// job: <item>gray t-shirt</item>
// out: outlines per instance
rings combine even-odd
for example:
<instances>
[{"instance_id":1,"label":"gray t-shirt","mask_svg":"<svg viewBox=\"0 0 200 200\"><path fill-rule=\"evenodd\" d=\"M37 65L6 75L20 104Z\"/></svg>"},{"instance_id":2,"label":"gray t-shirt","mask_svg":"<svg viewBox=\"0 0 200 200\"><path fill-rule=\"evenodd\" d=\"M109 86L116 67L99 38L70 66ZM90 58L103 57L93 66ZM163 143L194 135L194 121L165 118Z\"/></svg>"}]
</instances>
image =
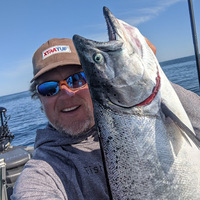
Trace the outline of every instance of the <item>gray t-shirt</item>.
<instances>
[{"instance_id":1,"label":"gray t-shirt","mask_svg":"<svg viewBox=\"0 0 200 200\"><path fill-rule=\"evenodd\" d=\"M35 150L33 158L26 164L24 169L17 181L12 198L14 200L38 200L42 199L55 200L57 199L62 200L105 200L109 199L108 191L105 176L99 144L97 132L96 133L95 127L80 137L74 138L68 136L60 133L48 125L45 129L37 131L37 136L35 142ZM188 115L197 134L200 139L200 125L199 121L200 117L200 99L198 95L184 89L178 85L172 84L176 91Z\"/></svg>"}]
</instances>

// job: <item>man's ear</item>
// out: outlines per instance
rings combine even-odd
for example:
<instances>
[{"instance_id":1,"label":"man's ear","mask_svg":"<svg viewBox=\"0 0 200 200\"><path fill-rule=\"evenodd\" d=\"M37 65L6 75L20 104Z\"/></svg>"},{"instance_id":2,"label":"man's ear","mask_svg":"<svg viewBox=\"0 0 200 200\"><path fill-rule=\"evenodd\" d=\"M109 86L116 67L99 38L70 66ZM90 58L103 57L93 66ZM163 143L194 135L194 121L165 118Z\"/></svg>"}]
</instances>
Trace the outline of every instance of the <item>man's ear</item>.
<instances>
[{"instance_id":1,"label":"man's ear","mask_svg":"<svg viewBox=\"0 0 200 200\"><path fill-rule=\"evenodd\" d=\"M44 113L44 110L42 102L40 108L43 113ZM41 101L40 100L40 102L41 102Z\"/></svg>"}]
</instances>

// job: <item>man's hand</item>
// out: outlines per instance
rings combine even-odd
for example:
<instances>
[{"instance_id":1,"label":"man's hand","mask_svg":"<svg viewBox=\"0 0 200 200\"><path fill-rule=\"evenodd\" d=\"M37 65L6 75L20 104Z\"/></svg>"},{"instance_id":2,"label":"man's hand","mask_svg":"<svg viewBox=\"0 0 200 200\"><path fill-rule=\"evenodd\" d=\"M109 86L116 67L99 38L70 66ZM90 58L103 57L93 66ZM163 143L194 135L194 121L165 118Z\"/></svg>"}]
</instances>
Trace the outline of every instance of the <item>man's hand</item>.
<instances>
[{"instance_id":1,"label":"man's hand","mask_svg":"<svg viewBox=\"0 0 200 200\"><path fill-rule=\"evenodd\" d=\"M154 53L156 56L156 48L145 36L145 39L147 43Z\"/></svg>"}]
</instances>

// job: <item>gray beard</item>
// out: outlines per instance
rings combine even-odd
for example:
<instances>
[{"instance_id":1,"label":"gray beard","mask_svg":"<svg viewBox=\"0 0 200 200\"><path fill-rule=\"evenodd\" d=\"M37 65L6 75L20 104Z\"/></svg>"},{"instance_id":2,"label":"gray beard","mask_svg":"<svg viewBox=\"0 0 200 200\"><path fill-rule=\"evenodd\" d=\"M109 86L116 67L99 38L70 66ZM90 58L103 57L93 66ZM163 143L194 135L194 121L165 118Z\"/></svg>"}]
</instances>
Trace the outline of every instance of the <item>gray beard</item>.
<instances>
[{"instance_id":1,"label":"gray beard","mask_svg":"<svg viewBox=\"0 0 200 200\"><path fill-rule=\"evenodd\" d=\"M58 132L63 133L72 137L76 138L81 136L85 134L85 132L86 132L91 128L91 124L92 118L91 116L90 118L81 123L73 122L69 125L71 126L66 128L61 126L56 122L55 121L55 125L54 125L50 123Z\"/></svg>"}]
</instances>

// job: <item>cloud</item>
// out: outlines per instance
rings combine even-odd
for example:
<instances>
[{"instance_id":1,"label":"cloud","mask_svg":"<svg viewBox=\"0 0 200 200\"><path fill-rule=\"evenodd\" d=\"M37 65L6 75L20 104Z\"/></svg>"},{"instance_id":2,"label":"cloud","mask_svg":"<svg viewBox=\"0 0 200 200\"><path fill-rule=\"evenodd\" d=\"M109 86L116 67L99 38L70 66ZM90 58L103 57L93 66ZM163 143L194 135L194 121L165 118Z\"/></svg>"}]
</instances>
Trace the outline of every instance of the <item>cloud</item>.
<instances>
[{"instance_id":1,"label":"cloud","mask_svg":"<svg viewBox=\"0 0 200 200\"><path fill-rule=\"evenodd\" d=\"M125 14L130 15L130 13L135 13L135 16L128 17L124 19L121 20L123 20L130 24L132 24L136 26L140 24L151 20L156 17L161 13L163 12L169 7L179 2L183 1L185 0L167 0L169 1L163 0L157 0L153 2L151 0L151 6L149 5L147 5L147 7L142 6L142 8L140 8L130 12L130 11Z\"/></svg>"},{"instance_id":2,"label":"cloud","mask_svg":"<svg viewBox=\"0 0 200 200\"><path fill-rule=\"evenodd\" d=\"M157 15L166 10L166 9L174 4L179 3L177 2L186 1L184 0L167 0L169 1L163 0L158 0L152 4L152 6L147 5L149 6L145 8L145 7L138 9L138 12L142 14L144 14Z\"/></svg>"},{"instance_id":3,"label":"cloud","mask_svg":"<svg viewBox=\"0 0 200 200\"><path fill-rule=\"evenodd\" d=\"M123 21L125 21L129 24L136 26L143 23L148 21L152 19L152 16L150 15L145 15L147 16L143 16L135 17L127 18L127 19Z\"/></svg>"}]
</instances>

